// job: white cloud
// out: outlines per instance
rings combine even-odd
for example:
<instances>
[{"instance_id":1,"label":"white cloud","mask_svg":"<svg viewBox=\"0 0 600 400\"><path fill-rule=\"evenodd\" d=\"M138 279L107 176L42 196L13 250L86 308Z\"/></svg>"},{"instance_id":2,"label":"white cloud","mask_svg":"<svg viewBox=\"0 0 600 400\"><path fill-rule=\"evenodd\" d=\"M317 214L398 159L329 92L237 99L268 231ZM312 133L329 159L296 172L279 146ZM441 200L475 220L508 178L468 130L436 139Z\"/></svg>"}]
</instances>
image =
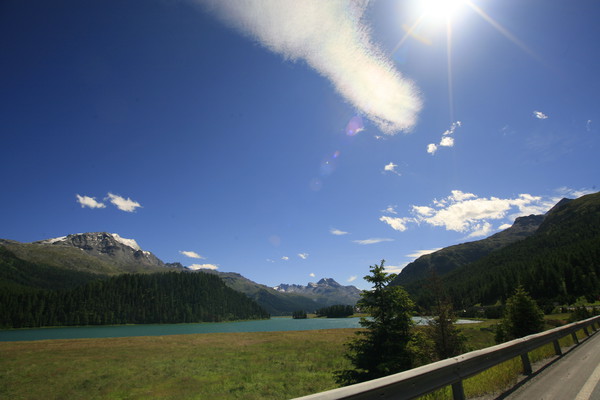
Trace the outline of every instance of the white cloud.
<instances>
[{"instance_id":1,"label":"white cloud","mask_svg":"<svg viewBox=\"0 0 600 400\"><path fill-rule=\"evenodd\" d=\"M104 203L99 202L93 197L85 196L81 196L78 194L76 195L77 201L81 206L83 208L88 207L93 209L94 208L104 208L106 207Z\"/></svg>"},{"instance_id":2,"label":"white cloud","mask_svg":"<svg viewBox=\"0 0 600 400\"><path fill-rule=\"evenodd\" d=\"M364 16L368 1L324 0L240 0L236 1L194 0L229 24L260 42L263 46L291 61L302 60L331 82L338 93L387 134L410 130L415 124L422 105L418 91L412 82L401 75L387 55L376 46L370 37L370 27L366 26Z\"/></svg>"},{"instance_id":3,"label":"white cloud","mask_svg":"<svg viewBox=\"0 0 600 400\"><path fill-rule=\"evenodd\" d=\"M447 136L445 137L443 137L440 142L440 146L447 147L453 147L454 145L454 138Z\"/></svg>"},{"instance_id":4,"label":"white cloud","mask_svg":"<svg viewBox=\"0 0 600 400\"><path fill-rule=\"evenodd\" d=\"M134 212L138 208L142 206L137 202L129 198L126 199L123 197L108 192L107 199L120 210L128 212Z\"/></svg>"},{"instance_id":5,"label":"white cloud","mask_svg":"<svg viewBox=\"0 0 600 400\"><path fill-rule=\"evenodd\" d=\"M489 235L493 230L491 223L485 221L479 224L475 224L472 228L472 232L467 236L470 238L481 237L485 237Z\"/></svg>"},{"instance_id":6,"label":"white cloud","mask_svg":"<svg viewBox=\"0 0 600 400\"><path fill-rule=\"evenodd\" d=\"M435 209L432 208L427 206L412 206L412 210L419 215L425 217L433 215L435 213Z\"/></svg>"},{"instance_id":7,"label":"white cloud","mask_svg":"<svg viewBox=\"0 0 600 400\"><path fill-rule=\"evenodd\" d=\"M392 214L397 214L397 211L395 209L396 206L389 205L386 209L380 211L382 212Z\"/></svg>"},{"instance_id":8,"label":"white cloud","mask_svg":"<svg viewBox=\"0 0 600 400\"><path fill-rule=\"evenodd\" d=\"M533 116L538 119L547 119L548 117L547 115L540 111L533 111Z\"/></svg>"},{"instance_id":9,"label":"white cloud","mask_svg":"<svg viewBox=\"0 0 600 400\"><path fill-rule=\"evenodd\" d=\"M370 239L360 240L355 240L352 242L363 245L367 245L379 243L384 242L390 242L395 240L388 238L368 238Z\"/></svg>"},{"instance_id":10,"label":"white cloud","mask_svg":"<svg viewBox=\"0 0 600 400\"><path fill-rule=\"evenodd\" d=\"M433 200L432 206L411 206L412 217L397 218L381 217L380 221L386 222L396 230L406 230L411 223L416 224L425 223L435 227L442 227L449 231L465 233L470 237L477 237L486 236L493 232L492 221L505 220L503 226L508 224L507 220L512 220L519 216L544 213L552 207L560 198L545 197L522 194L512 198L499 198L495 197L481 198L472 193L468 193L457 190L452 190L450 195L441 200ZM566 191L563 187L562 192Z\"/></svg>"},{"instance_id":11,"label":"white cloud","mask_svg":"<svg viewBox=\"0 0 600 400\"><path fill-rule=\"evenodd\" d=\"M202 259L206 258L193 251L180 251L180 254L182 254L186 256L186 257L198 259Z\"/></svg>"},{"instance_id":12,"label":"white cloud","mask_svg":"<svg viewBox=\"0 0 600 400\"><path fill-rule=\"evenodd\" d=\"M353 275L354 276L350 276L347 280L347 282L352 282L356 280L357 278L357 276Z\"/></svg>"},{"instance_id":13,"label":"white cloud","mask_svg":"<svg viewBox=\"0 0 600 400\"><path fill-rule=\"evenodd\" d=\"M384 172L391 172L399 176L401 176L401 175L397 170L398 165L397 165L392 162L390 162L390 163L384 166Z\"/></svg>"},{"instance_id":14,"label":"white cloud","mask_svg":"<svg viewBox=\"0 0 600 400\"><path fill-rule=\"evenodd\" d=\"M591 131L591 127L592 121L590 118L589 120L587 120L586 125L586 129L589 133Z\"/></svg>"},{"instance_id":15,"label":"white cloud","mask_svg":"<svg viewBox=\"0 0 600 400\"><path fill-rule=\"evenodd\" d=\"M413 258L411 259L416 259L424 255L430 254L435 252L441 249L442 248L434 248L436 249L420 250L414 251L413 253L405 255L408 257Z\"/></svg>"},{"instance_id":16,"label":"white cloud","mask_svg":"<svg viewBox=\"0 0 600 400\"><path fill-rule=\"evenodd\" d=\"M300 258L304 260L308 258L309 254L307 253L299 253L298 255Z\"/></svg>"},{"instance_id":17,"label":"white cloud","mask_svg":"<svg viewBox=\"0 0 600 400\"><path fill-rule=\"evenodd\" d=\"M505 230L511 227L513 225L509 224L503 224L497 229L501 230Z\"/></svg>"},{"instance_id":18,"label":"white cloud","mask_svg":"<svg viewBox=\"0 0 600 400\"><path fill-rule=\"evenodd\" d=\"M289 257L288 256L284 256L280 258L283 260L286 261L290 260L289 259Z\"/></svg>"},{"instance_id":19,"label":"white cloud","mask_svg":"<svg viewBox=\"0 0 600 400\"><path fill-rule=\"evenodd\" d=\"M316 275L314 273L310 273L309 276L314 278Z\"/></svg>"},{"instance_id":20,"label":"white cloud","mask_svg":"<svg viewBox=\"0 0 600 400\"><path fill-rule=\"evenodd\" d=\"M349 233L350 232L343 231L335 228L331 228L330 231L331 234L336 235L345 235Z\"/></svg>"},{"instance_id":21,"label":"white cloud","mask_svg":"<svg viewBox=\"0 0 600 400\"><path fill-rule=\"evenodd\" d=\"M432 143L427 146L427 153L434 155L440 147L454 147L454 138L450 135L453 135L457 128L462 126L461 121L456 121L451 124L450 128L442 133L442 137L438 145Z\"/></svg>"},{"instance_id":22,"label":"white cloud","mask_svg":"<svg viewBox=\"0 0 600 400\"><path fill-rule=\"evenodd\" d=\"M213 270L217 270L219 267L217 265L211 264L193 264L189 266L186 268L193 270L206 269Z\"/></svg>"},{"instance_id":23,"label":"white cloud","mask_svg":"<svg viewBox=\"0 0 600 400\"><path fill-rule=\"evenodd\" d=\"M386 223L392 227L395 230L403 232L403 231L407 230L407 228L406 224L410 219L394 217L382 216L379 219L379 220Z\"/></svg>"}]
</instances>

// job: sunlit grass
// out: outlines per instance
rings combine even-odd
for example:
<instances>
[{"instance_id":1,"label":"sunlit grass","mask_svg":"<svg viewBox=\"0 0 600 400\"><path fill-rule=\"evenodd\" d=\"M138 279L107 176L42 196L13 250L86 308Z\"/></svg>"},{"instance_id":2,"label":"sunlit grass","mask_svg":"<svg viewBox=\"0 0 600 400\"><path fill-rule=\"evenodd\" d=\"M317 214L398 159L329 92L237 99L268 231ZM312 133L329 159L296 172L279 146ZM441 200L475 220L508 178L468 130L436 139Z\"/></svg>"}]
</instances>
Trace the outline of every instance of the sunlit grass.
<instances>
[{"instance_id":1,"label":"sunlit grass","mask_svg":"<svg viewBox=\"0 0 600 400\"><path fill-rule=\"evenodd\" d=\"M13 399L212 399L287 399L336 388L333 372L351 367L344 356L346 350L344 344L354 337L355 328L312 331L242 333L228 333L99 339L52 340L27 342L0 342L0 398ZM466 397L476 397L491 393L499 393L514 385L522 373L521 360L517 357L463 381ZM480 323L459 326L468 340L469 351L494 345L493 327L498 320L487 320ZM553 344L548 344L528 354L532 363L554 356ZM427 399L452 399L450 387L423 397ZM574 344L569 334L559 341L564 350ZM582 330L576 333L580 340L586 337Z\"/></svg>"},{"instance_id":2,"label":"sunlit grass","mask_svg":"<svg viewBox=\"0 0 600 400\"><path fill-rule=\"evenodd\" d=\"M105 339L90 339L0 343L0 398L13 399L148 399L279 399L299 396L331 389L336 387L332 371L350 367L344 357L344 344L352 336L353 328L315 331L209 334Z\"/></svg>"}]
</instances>

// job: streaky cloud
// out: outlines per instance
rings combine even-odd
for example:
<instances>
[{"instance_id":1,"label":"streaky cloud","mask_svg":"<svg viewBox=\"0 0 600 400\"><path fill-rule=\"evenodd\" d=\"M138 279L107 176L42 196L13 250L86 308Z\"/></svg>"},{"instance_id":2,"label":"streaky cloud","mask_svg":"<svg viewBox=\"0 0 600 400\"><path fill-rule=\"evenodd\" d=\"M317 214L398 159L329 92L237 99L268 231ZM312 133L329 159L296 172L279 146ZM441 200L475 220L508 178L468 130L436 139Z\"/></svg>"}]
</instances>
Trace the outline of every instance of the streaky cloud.
<instances>
[{"instance_id":1,"label":"streaky cloud","mask_svg":"<svg viewBox=\"0 0 600 400\"><path fill-rule=\"evenodd\" d=\"M116 206L119 210L127 212L134 212L137 208L141 207L141 204L129 198L125 198L121 196L110 193L108 193L107 198L112 204Z\"/></svg>"},{"instance_id":2,"label":"streaky cloud","mask_svg":"<svg viewBox=\"0 0 600 400\"><path fill-rule=\"evenodd\" d=\"M371 39L369 26L365 24L363 17L368 6L368 0L301 0L188 0L199 4L228 24L256 40L265 47L291 61L303 60L312 68L329 80L339 94L349 103L376 124L381 131L387 134L394 134L400 131L408 132L415 126L422 104L418 90L414 84L400 73L389 58Z\"/></svg>"},{"instance_id":3,"label":"streaky cloud","mask_svg":"<svg viewBox=\"0 0 600 400\"><path fill-rule=\"evenodd\" d=\"M375 244L383 242L389 242L394 241L394 239L388 238L368 238L370 239L359 240L355 240L352 242L362 245L366 245Z\"/></svg>"}]
</instances>

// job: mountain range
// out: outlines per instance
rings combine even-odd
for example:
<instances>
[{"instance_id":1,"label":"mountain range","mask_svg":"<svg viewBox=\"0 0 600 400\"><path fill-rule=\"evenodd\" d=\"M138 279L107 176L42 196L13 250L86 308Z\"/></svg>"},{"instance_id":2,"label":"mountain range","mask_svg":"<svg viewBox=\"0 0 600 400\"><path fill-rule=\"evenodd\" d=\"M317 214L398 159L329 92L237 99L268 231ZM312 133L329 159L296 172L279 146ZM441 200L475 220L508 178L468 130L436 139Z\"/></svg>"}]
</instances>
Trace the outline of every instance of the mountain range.
<instances>
[{"instance_id":1,"label":"mountain range","mask_svg":"<svg viewBox=\"0 0 600 400\"><path fill-rule=\"evenodd\" d=\"M273 315L287 315L297 310L312 312L320 308L336 304L345 304L354 305L360 296L360 292L355 286L342 286L330 278L323 279L317 284L309 283L304 290L292 291L278 290L252 281L236 273L219 272L207 270L191 271L179 263L165 263L149 251L141 249L135 240L124 238L115 233L94 232L76 234L28 243L22 243L11 240L0 239L0 286L51 289L71 288L91 280L128 273L153 273L169 271L178 271L188 273L211 273L217 275L227 286L244 294L255 301ZM301 288L301 285L286 285Z\"/></svg>"},{"instance_id":2,"label":"mountain range","mask_svg":"<svg viewBox=\"0 0 600 400\"><path fill-rule=\"evenodd\" d=\"M538 302L547 304L560 303L571 303L580 296L585 296L590 300L596 300L600 294L600 192L574 199L562 199L544 215L533 215L516 219L512 227L482 240L451 246L421 257L405 267L391 284L403 286L419 304L425 307L430 299L428 276L433 270L438 275L456 306L467 307L477 304L493 304L504 300L513 293L517 285L522 285Z\"/></svg>"}]
</instances>

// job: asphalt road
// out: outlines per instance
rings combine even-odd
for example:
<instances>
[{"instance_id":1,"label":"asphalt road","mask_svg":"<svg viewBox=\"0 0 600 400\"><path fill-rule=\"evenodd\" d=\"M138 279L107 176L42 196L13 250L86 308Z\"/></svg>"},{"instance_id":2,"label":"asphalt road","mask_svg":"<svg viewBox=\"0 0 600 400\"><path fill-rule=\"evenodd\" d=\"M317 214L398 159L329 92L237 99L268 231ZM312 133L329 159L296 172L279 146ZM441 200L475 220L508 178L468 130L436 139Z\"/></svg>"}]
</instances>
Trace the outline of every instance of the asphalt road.
<instances>
[{"instance_id":1,"label":"asphalt road","mask_svg":"<svg viewBox=\"0 0 600 400\"><path fill-rule=\"evenodd\" d=\"M500 398L510 400L600 400L600 332L598 332L556 361L548 366L531 379L523 383L520 387L510 394Z\"/></svg>"}]
</instances>

